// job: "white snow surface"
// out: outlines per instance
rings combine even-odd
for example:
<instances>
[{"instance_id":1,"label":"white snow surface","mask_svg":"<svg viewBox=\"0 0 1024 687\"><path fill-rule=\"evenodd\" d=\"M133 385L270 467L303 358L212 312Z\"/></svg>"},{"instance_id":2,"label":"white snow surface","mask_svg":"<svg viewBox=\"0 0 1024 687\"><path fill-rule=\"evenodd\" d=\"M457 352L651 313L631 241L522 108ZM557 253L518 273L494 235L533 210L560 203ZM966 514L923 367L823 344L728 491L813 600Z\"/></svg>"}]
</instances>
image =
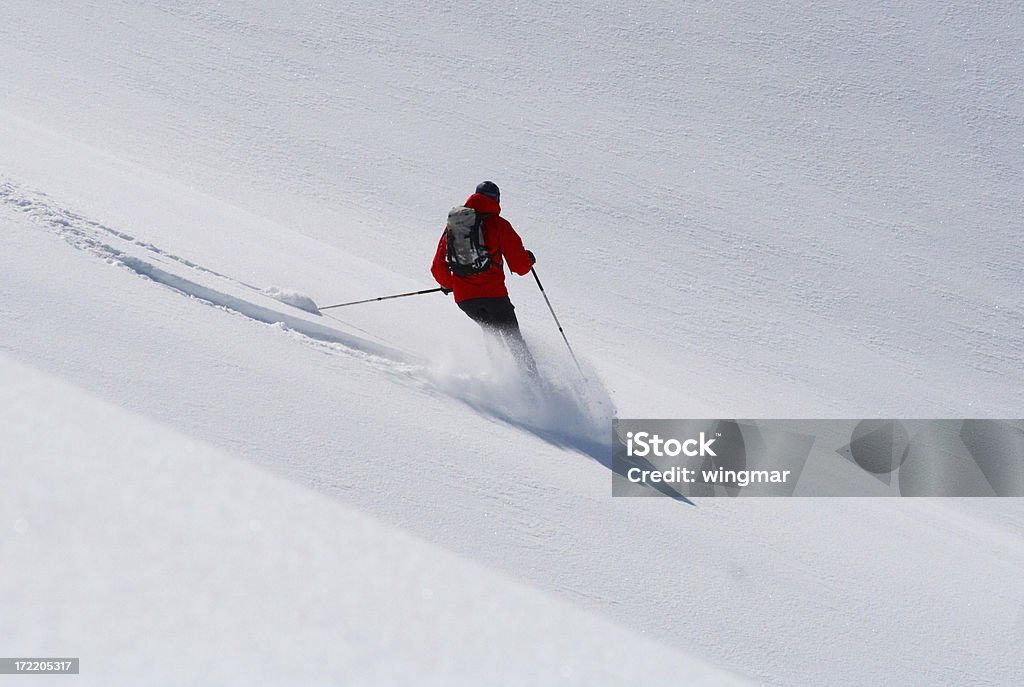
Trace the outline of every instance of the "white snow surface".
<instances>
[{"instance_id":1,"label":"white snow surface","mask_svg":"<svg viewBox=\"0 0 1024 687\"><path fill-rule=\"evenodd\" d=\"M81 684L278 684L532 684L1015 685L1024 683L1024 505L1020 500L844 499L612 499L608 449L611 417L1020 417L1024 404L1023 90L1024 10L1019 3L678 3L413 4L8 1L0 32L0 527L0 656L81 656ZM503 211L538 257L537 271L587 374L581 379L532 279L509 278L518 316L549 384L531 385L442 294L430 294L321 312L315 306L431 288L428 268L446 212L486 177L502 186Z\"/></svg>"},{"instance_id":2,"label":"white snow surface","mask_svg":"<svg viewBox=\"0 0 1024 687\"><path fill-rule=\"evenodd\" d=\"M3 450L20 458L5 465L4 493L18 495L0 502L0 516L9 528L0 542L4 561L30 561L34 574L0 576L5 613L0 623L6 651L21 657L48 648L81 656L81 674L87 684L212 684L447 684L457 680L480 684L654 682L684 679L699 684L741 684L726 672L706 667L682 654L374 520L330 499L131 413L3 356L0 395L10 425L3 438ZM47 625L32 618L59 620Z\"/></svg>"},{"instance_id":3,"label":"white snow surface","mask_svg":"<svg viewBox=\"0 0 1024 687\"><path fill-rule=\"evenodd\" d=\"M313 299L308 295L292 290L275 286L271 286L263 289L263 293L281 302L314 314L320 314L319 308Z\"/></svg>"}]
</instances>

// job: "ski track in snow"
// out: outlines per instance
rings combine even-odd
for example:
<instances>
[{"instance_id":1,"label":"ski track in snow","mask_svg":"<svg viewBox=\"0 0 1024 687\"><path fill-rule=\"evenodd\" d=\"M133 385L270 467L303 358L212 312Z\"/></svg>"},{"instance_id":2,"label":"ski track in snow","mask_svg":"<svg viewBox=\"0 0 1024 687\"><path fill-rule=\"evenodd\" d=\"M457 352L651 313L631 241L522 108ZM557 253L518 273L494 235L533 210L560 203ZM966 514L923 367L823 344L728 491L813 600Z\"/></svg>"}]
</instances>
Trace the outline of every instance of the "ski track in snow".
<instances>
[{"instance_id":1,"label":"ski track in snow","mask_svg":"<svg viewBox=\"0 0 1024 687\"><path fill-rule=\"evenodd\" d=\"M545 380L541 386L523 378L513 361L496 353L470 364L467 372L465 356L461 357L457 368L444 361L439 364L393 346L376 342L306 318L324 316L348 327L347 323L332 314L313 312L309 298L277 287L263 288L243 282L65 208L47 194L27 188L11 180L0 180L0 201L24 213L37 224L59 235L70 245L157 284L226 311L279 329L305 344L355 357L400 381L440 392L495 420L533 434L554 445L583 453L610 467L610 437L607 430L615 411L613 402L592 369L585 380L574 382ZM267 298L301 312L292 313L254 302L254 298ZM253 299L236 296L230 291L241 291ZM561 370L566 378L573 379L573 371Z\"/></svg>"}]
</instances>

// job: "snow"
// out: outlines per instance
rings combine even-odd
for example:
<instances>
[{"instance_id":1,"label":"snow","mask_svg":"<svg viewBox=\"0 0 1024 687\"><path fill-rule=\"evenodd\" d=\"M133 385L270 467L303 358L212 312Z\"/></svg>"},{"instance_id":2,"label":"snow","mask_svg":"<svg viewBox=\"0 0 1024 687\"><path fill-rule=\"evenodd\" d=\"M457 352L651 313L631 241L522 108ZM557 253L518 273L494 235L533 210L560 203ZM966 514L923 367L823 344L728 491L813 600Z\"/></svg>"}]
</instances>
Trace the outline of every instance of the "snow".
<instances>
[{"instance_id":1,"label":"snow","mask_svg":"<svg viewBox=\"0 0 1024 687\"><path fill-rule=\"evenodd\" d=\"M275 286L271 286L263 289L263 293L277 300L314 314L321 314L318 307L313 299L309 296L300 292Z\"/></svg>"},{"instance_id":2,"label":"snow","mask_svg":"<svg viewBox=\"0 0 1024 687\"><path fill-rule=\"evenodd\" d=\"M0 39L0 410L7 421L0 432L0 553L18 564L0 571L0 653L82 656L83 684L178 683L206 673L217 683L520 683L1013 684L1024 682L1024 508L1018 500L842 499L612 499L607 450L613 417L1019 417L1024 406L1021 211L1024 104L1019 77L1024 21L1018 4L748 3L547 4L503 9L468 0L438 8L297 2L278 7L238 2L143 5L115 0L55 5L10 0ZM586 376L578 372L532 279L509 278L512 300L548 384L532 386L441 293L322 311L315 307L432 287L427 269L447 211L486 177L502 186L503 211L538 257L537 270ZM173 664L179 653L204 670Z\"/></svg>"},{"instance_id":3,"label":"snow","mask_svg":"<svg viewBox=\"0 0 1024 687\"><path fill-rule=\"evenodd\" d=\"M0 576L5 611L0 621L6 651L20 657L55 651L82 657L80 675L86 684L181 684L201 679L217 684L447 684L450 680L494 684L517 684L554 679L564 684L659 682L683 678L702 684L740 684L735 678L376 521L338 503L101 400L0 355L0 398L10 424L3 438L5 460L0 520L5 526L0 548L3 560L30 564L33 574Z\"/></svg>"}]
</instances>

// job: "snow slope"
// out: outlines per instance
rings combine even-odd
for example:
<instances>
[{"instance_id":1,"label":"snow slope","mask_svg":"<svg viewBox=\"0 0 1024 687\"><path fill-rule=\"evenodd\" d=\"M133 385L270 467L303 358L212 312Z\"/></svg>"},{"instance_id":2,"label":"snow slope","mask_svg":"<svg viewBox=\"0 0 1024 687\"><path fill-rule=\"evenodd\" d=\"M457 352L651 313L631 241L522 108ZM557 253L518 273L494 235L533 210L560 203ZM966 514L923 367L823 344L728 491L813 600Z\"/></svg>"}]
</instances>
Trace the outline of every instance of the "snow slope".
<instances>
[{"instance_id":1,"label":"snow slope","mask_svg":"<svg viewBox=\"0 0 1024 687\"><path fill-rule=\"evenodd\" d=\"M9 527L0 541L2 560L29 564L36 574L0 576L4 607L0 628L6 653L33 657L54 652L82 657L79 679L85 684L187 684L200 678L207 684L412 684L559 682L565 684L660 682L682 679L698 684L742 684L668 649L381 524L342 505L102 401L2 356L0 398L11 423L3 438L4 462L0 516Z\"/></svg>"},{"instance_id":2,"label":"snow slope","mask_svg":"<svg viewBox=\"0 0 1024 687\"><path fill-rule=\"evenodd\" d=\"M183 486L196 463L172 460L182 442L197 442L218 476L204 493L232 505L231 474L248 475L260 503L276 488L312 510L274 512L285 526L307 531L326 520L361 541L376 563L355 585L422 555L464 580L468 602L501 577L500 603L530 610L492 629L495 637L525 634L554 607L572 616L580 666L607 641L640 647L653 681L677 664L701 672L706 662L768 684L1017 684L1024 678L1018 657L1024 634L1024 516L1019 502L900 500L681 501L610 498L607 446L610 416L1020 417L1024 332L1021 305L1021 8L1012 2L969 6L822 4L795 10L783 3L650 3L634 6L548 4L501 13L475 2L436 7L178 2L174 7L110 1L42 5L14 0L0 36L1 349L6 417L27 397L33 415L47 397L76 396L53 412L54 439L78 437L83 462L116 471L126 456L95 449L91 424L152 434L165 461L125 474L126 489L139 489L161 471ZM583 386L531 281L510 283L525 331L555 388L541 394L484 351L476 329L442 296L430 295L316 315L273 298L282 291L308 295L320 305L429 287L427 268L444 214L484 177L502 185L505 212L537 254L539 273L592 380ZM30 516L2 512L0 545L34 547L18 568L1 573L5 606L53 565L18 523L63 513L53 497L11 501ZM234 571L269 553L246 545L244 527L178 551L195 576L214 564L216 541L239 548ZM369 623L375 632L413 637L449 627L471 640L480 617L453 600L450 621ZM154 514L120 539L96 535L95 548L146 569L154 554L132 542L147 528L170 537ZM320 532L306 541L323 575L360 557ZM283 651L308 631L298 610L285 627L257 620L253 632ZM367 681L389 677L317 640L307 650ZM448 654L437 681L477 682L484 660ZM100 664L122 648L92 637L85 620L64 635ZM18 467L38 433L12 423L3 432L5 462ZM524 641L517 655L538 662L537 682L557 682L542 642ZM45 638L54 625L22 604L16 632ZM587 684L624 682L615 657L593 665ZM76 418L96 397L133 415L107 407L85 428ZM530 682L529 660L495 669L513 682ZM167 508L200 520L203 506L168 499ZM75 618L94 618L89 594L70 602ZM144 642L136 668L165 654L158 643ZM229 581L256 598L264 586L239 574ZM112 573L97 553L97 579ZM93 486L67 485L78 499Z\"/></svg>"}]
</instances>

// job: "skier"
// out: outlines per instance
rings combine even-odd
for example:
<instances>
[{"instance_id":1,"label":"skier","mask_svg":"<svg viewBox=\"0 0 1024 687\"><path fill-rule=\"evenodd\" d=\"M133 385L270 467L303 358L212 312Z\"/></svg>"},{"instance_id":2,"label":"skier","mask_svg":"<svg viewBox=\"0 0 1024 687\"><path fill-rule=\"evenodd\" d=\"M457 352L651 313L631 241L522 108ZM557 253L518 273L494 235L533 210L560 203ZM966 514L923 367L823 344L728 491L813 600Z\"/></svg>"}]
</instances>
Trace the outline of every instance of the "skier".
<instances>
[{"instance_id":1,"label":"skier","mask_svg":"<svg viewBox=\"0 0 1024 687\"><path fill-rule=\"evenodd\" d=\"M445 294L453 293L457 306L486 331L498 337L531 375L537 375L536 363L523 338L505 284L503 264L506 260L510 270L520 275L527 275L536 261L532 252L525 249L521 239L509 222L500 216L500 190L494 182L484 181L479 184L463 206L456 206L449 214L449 220L441 236L432 264L431 273Z\"/></svg>"}]
</instances>

